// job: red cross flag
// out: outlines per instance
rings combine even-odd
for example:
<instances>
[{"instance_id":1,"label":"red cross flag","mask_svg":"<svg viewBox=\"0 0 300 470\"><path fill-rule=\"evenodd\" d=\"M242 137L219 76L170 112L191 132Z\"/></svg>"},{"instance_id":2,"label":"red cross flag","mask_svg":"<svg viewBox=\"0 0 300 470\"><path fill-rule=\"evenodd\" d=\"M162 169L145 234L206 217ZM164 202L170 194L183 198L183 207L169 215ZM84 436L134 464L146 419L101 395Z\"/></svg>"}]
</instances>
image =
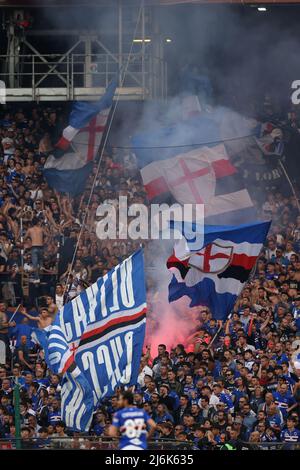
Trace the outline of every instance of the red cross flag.
<instances>
[{"instance_id":1,"label":"red cross flag","mask_svg":"<svg viewBox=\"0 0 300 470\"><path fill-rule=\"evenodd\" d=\"M113 80L100 100L96 103L82 102L74 102L72 110L69 116L69 125L65 127L59 140L55 143L44 167L44 175L49 185L50 186L60 192L68 193L72 195L80 194L84 189L85 183L92 168L92 163L96 157L99 149L106 126L113 100L117 81Z\"/></svg>"},{"instance_id":2,"label":"red cross flag","mask_svg":"<svg viewBox=\"0 0 300 470\"><path fill-rule=\"evenodd\" d=\"M166 182L176 198L178 202L185 200L186 204L187 202L202 204L208 200L214 195L216 179L212 163L209 162L206 157L206 149L202 152L190 152L191 154L185 159L181 157L175 159L167 160L162 168Z\"/></svg>"},{"instance_id":3,"label":"red cross flag","mask_svg":"<svg viewBox=\"0 0 300 470\"><path fill-rule=\"evenodd\" d=\"M86 162L94 160L95 156L99 148L100 143L104 132L109 112L109 110L105 110L104 112L100 113L91 120L88 125L81 129L80 130L73 141L73 144L77 152L86 157Z\"/></svg>"},{"instance_id":4,"label":"red cross flag","mask_svg":"<svg viewBox=\"0 0 300 470\"><path fill-rule=\"evenodd\" d=\"M205 147L194 149L188 152L169 159L155 161L141 169L141 173L145 188L150 200L162 194L168 192L172 193L177 202L182 203L208 203L215 194L216 179L222 176L233 174L237 171L230 162L223 144L211 148Z\"/></svg>"},{"instance_id":5,"label":"red cross flag","mask_svg":"<svg viewBox=\"0 0 300 470\"><path fill-rule=\"evenodd\" d=\"M200 251L192 255L189 260L189 265L205 273L212 273L216 274L225 270L232 260L233 248L232 246L222 246L216 243L213 243L208 245Z\"/></svg>"},{"instance_id":6,"label":"red cross flag","mask_svg":"<svg viewBox=\"0 0 300 470\"><path fill-rule=\"evenodd\" d=\"M183 204L204 204L205 217L214 217L220 214L233 213L237 210L244 210L253 206L251 199L240 178L237 174L237 170L230 161L223 143L212 147L200 147L167 159L153 161L141 169L141 174L148 197L152 202L163 202L169 199L170 193L176 202Z\"/></svg>"},{"instance_id":7,"label":"red cross flag","mask_svg":"<svg viewBox=\"0 0 300 470\"><path fill-rule=\"evenodd\" d=\"M63 135L57 145L61 150L67 149L61 158L56 158L51 155L48 158L45 166L45 170L50 169L60 171L72 171L81 170L86 165L94 160L98 151L101 142L108 116L110 110L105 110L92 119L88 125L81 129L77 130L69 126L64 130ZM59 174L55 174L57 179L60 175ZM53 183L51 179L50 184Z\"/></svg>"}]
</instances>

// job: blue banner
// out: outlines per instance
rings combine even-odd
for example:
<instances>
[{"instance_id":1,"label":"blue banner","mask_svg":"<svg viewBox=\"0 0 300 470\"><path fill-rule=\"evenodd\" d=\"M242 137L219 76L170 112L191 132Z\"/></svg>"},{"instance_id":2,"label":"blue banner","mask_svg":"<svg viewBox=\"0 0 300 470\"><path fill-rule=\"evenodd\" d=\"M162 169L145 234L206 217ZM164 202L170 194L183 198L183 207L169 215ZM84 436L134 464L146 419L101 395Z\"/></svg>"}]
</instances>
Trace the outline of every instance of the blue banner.
<instances>
[{"instance_id":1,"label":"blue banner","mask_svg":"<svg viewBox=\"0 0 300 470\"><path fill-rule=\"evenodd\" d=\"M146 297L144 272L143 251L141 249L117 266L61 309L54 322L47 331L36 330L36 337L45 350L45 359L52 372L64 374L62 389L62 417L69 429L81 432L87 431L90 425L93 411L98 407L101 400L114 394L116 387L136 385L145 332L146 316Z\"/></svg>"}]
</instances>

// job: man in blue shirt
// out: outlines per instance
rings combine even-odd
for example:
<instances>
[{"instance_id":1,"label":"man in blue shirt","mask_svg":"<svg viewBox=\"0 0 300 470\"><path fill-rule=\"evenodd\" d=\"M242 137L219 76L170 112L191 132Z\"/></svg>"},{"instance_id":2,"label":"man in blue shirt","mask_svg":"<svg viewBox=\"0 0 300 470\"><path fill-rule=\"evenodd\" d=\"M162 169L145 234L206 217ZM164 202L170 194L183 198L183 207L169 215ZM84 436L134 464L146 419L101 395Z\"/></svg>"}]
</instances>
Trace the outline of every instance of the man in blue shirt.
<instances>
[{"instance_id":1,"label":"man in blue shirt","mask_svg":"<svg viewBox=\"0 0 300 470\"><path fill-rule=\"evenodd\" d=\"M133 404L133 393L126 391L119 394L118 401L118 406L120 409L114 414L112 424L109 429L109 435L112 437L116 437L120 436L119 449L122 450L147 450L147 437L150 438L156 430L156 424L143 409L136 408ZM147 428L149 428L148 434L147 432Z\"/></svg>"},{"instance_id":2,"label":"man in blue shirt","mask_svg":"<svg viewBox=\"0 0 300 470\"><path fill-rule=\"evenodd\" d=\"M95 415L95 422L93 426L92 427L92 433L98 436L101 436L104 432L106 424L106 416L103 411L99 410Z\"/></svg>"},{"instance_id":3,"label":"man in blue shirt","mask_svg":"<svg viewBox=\"0 0 300 470\"><path fill-rule=\"evenodd\" d=\"M183 390L183 394L190 395L190 392L194 390L195 390L195 386L193 380L193 375L191 374L186 374L186 377L184 386Z\"/></svg>"},{"instance_id":4,"label":"man in blue shirt","mask_svg":"<svg viewBox=\"0 0 300 470\"><path fill-rule=\"evenodd\" d=\"M60 403L57 399L53 399L51 409L48 416L49 422L50 424L55 425L56 423L61 421L61 408Z\"/></svg>"},{"instance_id":5,"label":"man in blue shirt","mask_svg":"<svg viewBox=\"0 0 300 470\"><path fill-rule=\"evenodd\" d=\"M36 441L36 448L41 449L50 448L51 441L50 440L48 434L48 429L45 427L41 427L38 432L38 438Z\"/></svg>"},{"instance_id":6,"label":"man in blue shirt","mask_svg":"<svg viewBox=\"0 0 300 470\"><path fill-rule=\"evenodd\" d=\"M32 346L31 341L31 339L32 327L29 326L29 322L28 318L24 318L21 323L17 324L16 325L11 331L11 336L17 337L16 338L16 348L19 348L21 344L21 337L25 335L27 339L27 343L26 343L29 348Z\"/></svg>"},{"instance_id":7,"label":"man in blue shirt","mask_svg":"<svg viewBox=\"0 0 300 470\"><path fill-rule=\"evenodd\" d=\"M283 254L283 250L281 247L277 247L275 251L275 256L274 254L271 258L271 261L274 263L278 263L283 266L288 266L289 264L289 259L284 256Z\"/></svg>"},{"instance_id":8,"label":"man in blue shirt","mask_svg":"<svg viewBox=\"0 0 300 470\"><path fill-rule=\"evenodd\" d=\"M218 398L219 398L219 401L223 402L225 405L226 406L225 411L228 412L233 411L234 405L231 397L229 394L225 393L223 386L219 383L213 386L214 395Z\"/></svg>"},{"instance_id":9,"label":"man in blue shirt","mask_svg":"<svg viewBox=\"0 0 300 470\"><path fill-rule=\"evenodd\" d=\"M282 430L283 424L283 419L281 411L280 411L275 403L271 403L268 408L267 410L267 414L266 418L268 427L270 427L277 435Z\"/></svg>"},{"instance_id":10,"label":"man in blue shirt","mask_svg":"<svg viewBox=\"0 0 300 470\"><path fill-rule=\"evenodd\" d=\"M286 383L282 383L284 384L281 384L278 391L273 392L273 396L275 403L278 407L282 414L284 419L285 419L292 410L297 407L297 403L295 399L292 394L288 391L288 386Z\"/></svg>"},{"instance_id":11,"label":"man in blue shirt","mask_svg":"<svg viewBox=\"0 0 300 470\"><path fill-rule=\"evenodd\" d=\"M292 312L295 323L295 325L297 328L297 336L299 335L300 327L300 296L297 296L294 300L293 305Z\"/></svg>"},{"instance_id":12,"label":"man in blue shirt","mask_svg":"<svg viewBox=\"0 0 300 470\"><path fill-rule=\"evenodd\" d=\"M275 352L276 354L272 356L272 359L276 360L277 364L281 364L280 365L284 362L289 362L289 360L285 353L283 351L283 347L281 343L277 343L275 347Z\"/></svg>"},{"instance_id":13,"label":"man in blue shirt","mask_svg":"<svg viewBox=\"0 0 300 470\"><path fill-rule=\"evenodd\" d=\"M300 432L299 430L295 428L295 422L294 418L290 417L287 420L287 428L283 429L283 430L280 435L280 440L285 442L292 443L300 442Z\"/></svg>"},{"instance_id":14,"label":"man in blue shirt","mask_svg":"<svg viewBox=\"0 0 300 470\"><path fill-rule=\"evenodd\" d=\"M174 421L174 420L173 416L169 413L165 404L161 403L159 403L155 414L155 421L158 425L159 424L163 422L169 421L173 423Z\"/></svg>"},{"instance_id":15,"label":"man in blue shirt","mask_svg":"<svg viewBox=\"0 0 300 470\"><path fill-rule=\"evenodd\" d=\"M41 365L42 364L37 363L35 367L35 381L40 385L38 386L46 388L50 386L50 381L48 377L44 377L45 372Z\"/></svg>"}]
</instances>

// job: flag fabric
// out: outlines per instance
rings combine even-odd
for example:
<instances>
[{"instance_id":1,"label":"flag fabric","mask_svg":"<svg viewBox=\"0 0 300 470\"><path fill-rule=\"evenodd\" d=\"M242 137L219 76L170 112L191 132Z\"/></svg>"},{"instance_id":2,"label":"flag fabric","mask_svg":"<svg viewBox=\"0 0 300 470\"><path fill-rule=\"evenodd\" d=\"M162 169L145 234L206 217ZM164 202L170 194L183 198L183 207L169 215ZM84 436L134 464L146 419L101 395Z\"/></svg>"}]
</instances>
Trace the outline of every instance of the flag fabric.
<instances>
[{"instance_id":1,"label":"flag fabric","mask_svg":"<svg viewBox=\"0 0 300 470\"><path fill-rule=\"evenodd\" d=\"M111 397L118 386L130 386L136 384L145 332L146 314L146 300L143 252L139 250L105 275L60 310L53 323L47 330L35 330L34 335L45 351L45 359L50 369L55 373L63 374L62 391L62 418L69 429L81 432L88 431L93 413L103 399Z\"/></svg>"},{"instance_id":2,"label":"flag fabric","mask_svg":"<svg viewBox=\"0 0 300 470\"><path fill-rule=\"evenodd\" d=\"M72 110L69 117L69 125L64 129L60 138L54 145L54 149L48 158L44 167L44 175L49 185L60 192L64 192L74 195L80 194L84 189L86 180L91 170L93 162L99 149L106 126L117 84L116 79L111 82L102 98L97 103L81 102L74 102Z\"/></svg>"},{"instance_id":3,"label":"flag fabric","mask_svg":"<svg viewBox=\"0 0 300 470\"><path fill-rule=\"evenodd\" d=\"M206 111L198 110L188 103L184 109L185 119L170 127L154 127L146 132L139 132L132 139L133 146L139 162L141 174L148 197L152 203L168 202L195 203L202 200L205 206L205 215L207 224L218 224L222 215L222 222L234 225L257 219L252 199L256 199L257 185L253 185L253 177L261 181L279 179L281 171L277 160L269 157L282 155L283 150L282 131L271 123L260 123L253 119L245 118L228 109L220 107ZM212 184L215 173L215 185Z\"/></svg>"},{"instance_id":4,"label":"flag fabric","mask_svg":"<svg viewBox=\"0 0 300 470\"><path fill-rule=\"evenodd\" d=\"M220 110L218 114L221 128L221 134L225 139L227 135L233 134L246 136L242 139L237 139L224 142L229 157L231 161L238 169L251 196L256 200L258 191L264 193L267 187L276 184L282 187L286 184L281 167L278 161L278 157L282 157L284 152L284 143L282 130L276 123L268 122L259 122L254 119L250 119L242 118L238 113L227 110Z\"/></svg>"},{"instance_id":5,"label":"flag fabric","mask_svg":"<svg viewBox=\"0 0 300 470\"><path fill-rule=\"evenodd\" d=\"M247 190L244 188L242 180L238 175L237 169L230 162L225 148L223 144L213 147L203 147L180 154L175 157L161 161L155 161L142 169L141 173L145 189L150 200L164 200L170 192L176 201L181 204L205 204L204 208L206 219L226 214L231 218L238 217L242 210L253 208L253 204Z\"/></svg>"},{"instance_id":6,"label":"flag fabric","mask_svg":"<svg viewBox=\"0 0 300 470\"><path fill-rule=\"evenodd\" d=\"M194 247L191 240L181 239L175 247L173 255L167 260L167 267L173 274L169 287L169 302L174 301L186 295L191 299L190 306L205 305L209 307L214 318L223 320L227 318L233 307L238 296L242 290L256 264L257 259L267 235L271 222L257 222L250 224L245 224L238 226L205 226L202 246Z\"/></svg>"},{"instance_id":7,"label":"flag fabric","mask_svg":"<svg viewBox=\"0 0 300 470\"><path fill-rule=\"evenodd\" d=\"M149 200L154 203L169 201L177 202L181 204L193 203L204 204L205 216L207 223L216 223L221 215L226 217L226 222L232 224L255 219L255 213L252 201L237 168L231 163L225 146L221 139L219 123L210 118L208 112L185 120L179 125L172 128L159 129L156 136L150 133L139 134L134 137L133 143L140 165L142 178ZM154 150L147 148L154 145L163 147Z\"/></svg>"},{"instance_id":8,"label":"flag fabric","mask_svg":"<svg viewBox=\"0 0 300 470\"><path fill-rule=\"evenodd\" d=\"M255 139L258 146L262 152L266 156L273 156L282 157L284 149L283 138L283 133L281 129L270 122L266 122L264 123L259 123L256 128L256 135Z\"/></svg>"}]
</instances>

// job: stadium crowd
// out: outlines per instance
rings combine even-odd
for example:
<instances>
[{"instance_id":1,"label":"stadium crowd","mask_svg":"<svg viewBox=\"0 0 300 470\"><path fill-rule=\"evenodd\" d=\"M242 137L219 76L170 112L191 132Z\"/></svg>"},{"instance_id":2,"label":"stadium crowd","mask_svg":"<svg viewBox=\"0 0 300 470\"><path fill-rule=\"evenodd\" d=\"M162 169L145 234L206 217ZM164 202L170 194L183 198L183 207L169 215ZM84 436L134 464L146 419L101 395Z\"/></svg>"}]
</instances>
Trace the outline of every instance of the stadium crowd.
<instances>
[{"instance_id":1,"label":"stadium crowd","mask_svg":"<svg viewBox=\"0 0 300 470\"><path fill-rule=\"evenodd\" d=\"M95 232L96 212L100 203L107 201L117 205L119 195L127 195L131 202L147 202L133 153L112 148L104 154L85 224L82 228L89 192L97 169L95 164L84 195L73 199L54 192L46 183L42 171L49 149L45 148L45 135L51 136L63 124L63 113L58 109L37 106L5 113L0 120L0 339L6 346L6 361L0 367L0 439L14 442L15 432L13 389L17 378L21 388L21 433L23 448L48 448L54 436L61 446L91 448L94 442L77 435L70 435L60 417L60 377L48 372L42 351L31 339L31 326L43 327L50 324L59 308L135 250L140 243L98 239ZM134 398L136 406L144 408L157 424L154 439L176 440L179 445L200 449L241 448L247 443L266 446L281 442L290 447L300 442L300 218L295 198L278 192L270 192L260 209L261 217L273 219L272 229L252 277L237 303L229 319L224 323L214 320L206 307L199 307L197 323L190 337L192 349L180 344L170 349L160 343L157 353L147 346L142 357ZM95 414L89 435L106 437L118 399L113 397L104 403ZM155 299L149 298L150 317L155 311ZM81 235L75 251L80 230Z\"/></svg>"}]
</instances>

